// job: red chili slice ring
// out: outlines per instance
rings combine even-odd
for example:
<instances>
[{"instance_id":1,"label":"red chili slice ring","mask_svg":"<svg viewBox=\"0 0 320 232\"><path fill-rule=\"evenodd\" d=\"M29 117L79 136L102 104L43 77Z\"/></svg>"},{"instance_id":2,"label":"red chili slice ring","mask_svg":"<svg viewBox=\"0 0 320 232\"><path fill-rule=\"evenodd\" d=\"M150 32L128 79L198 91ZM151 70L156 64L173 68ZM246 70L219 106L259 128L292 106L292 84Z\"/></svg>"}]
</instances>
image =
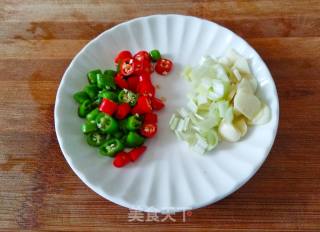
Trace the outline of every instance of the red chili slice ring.
<instances>
[{"instance_id":1,"label":"red chili slice ring","mask_svg":"<svg viewBox=\"0 0 320 232\"><path fill-rule=\"evenodd\" d=\"M171 71L173 64L170 60L166 59L159 59L156 63L155 67L155 71L159 74L162 75L166 75Z\"/></svg>"},{"instance_id":2,"label":"red chili slice ring","mask_svg":"<svg viewBox=\"0 0 320 232\"><path fill-rule=\"evenodd\" d=\"M127 59L122 60L120 68L121 74L125 76L128 76L134 73L135 69L135 66L134 59L130 58L125 58Z\"/></svg>"},{"instance_id":3,"label":"red chili slice ring","mask_svg":"<svg viewBox=\"0 0 320 232\"><path fill-rule=\"evenodd\" d=\"M150 63L151 59L150 56L148 52L143 50L144 51L140 51L134 55L134 59L141 61L149 61Z\"/></svg>"},{"instance_id":4,"label":"red chili slice ring","mask_svg":"<svg viewBox=\"0 0 320 232\"><path fill-rule=\"evenodd\" d=\"M131 52L127 50L122 50L124 51L119 52L115 59L114 60L115 63L117 64L121 61L125 59L132 58L132 56Z\"/></svg>"},{"instance_id":5,"label":"red chili slice ring","mask_svg":"<svg viewBox=\"0 0 320 232\"><path fill-rule=\"evenodd\" d=\"M154 136L156 134L157 130L157 125L154 123L145 123L147 124L143 124L140 130L140 134L144 136L145 137L150 138Z\"/></svg>"}]
</instances>

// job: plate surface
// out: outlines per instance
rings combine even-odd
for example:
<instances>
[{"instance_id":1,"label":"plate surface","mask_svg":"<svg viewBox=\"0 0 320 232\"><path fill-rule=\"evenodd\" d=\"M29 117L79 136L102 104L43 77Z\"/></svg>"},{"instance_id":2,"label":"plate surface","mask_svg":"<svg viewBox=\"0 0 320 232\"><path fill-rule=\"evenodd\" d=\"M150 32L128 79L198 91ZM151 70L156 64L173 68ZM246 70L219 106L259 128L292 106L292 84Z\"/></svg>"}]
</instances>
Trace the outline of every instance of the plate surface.
<instances>
[{"instance_id":1,"label":"plate surface","mask_svg":"<svg viewBox=\"0 0 320 232\"><path fill-rule=\"evenodd\" d=\"M228 29L208 21L193 17L178 15L156 15L134 19L106 31L90 42L77 54L64 74L57 93L55 108L55 128L61 149L68 163L81 180L98 194L111 201L128 208L149 212L175 212L202 207L220 200L236 190L252 177L265 160L273 144L277 132L279 113L279 104L275 85L267 67L255 50L246 42ZM140 160L121 169L113 168L112 159L98 155L97 149L88 146L80 130L83 120L77 117L77 106L72 97L73 93L83 88L87 84L86 74L89 70L98 68L105 69L114 67L113 59L120 50L126 49L135 52L139 50L150 50L155 48L159 49L165 57L172 59L175 65L173 72L168 77L159 77L154 74L153 81L161 87L157 90L157 97L166 97L166 108L159 113L159 132L155 138L147 141L148 150ZM272 119L268 124L249 128L249 132L240 142L234 143L221 142L213 152L206 155L194 154L185 143L178 141L167 125L171 115L177 108L186 104L186 92L189 87L180 75L184 65L196 65L203 55L221 56L231 47L250 60L251 68L259 83L258 95L267 102L272 112Z\"/></svg>"}]
</instances>

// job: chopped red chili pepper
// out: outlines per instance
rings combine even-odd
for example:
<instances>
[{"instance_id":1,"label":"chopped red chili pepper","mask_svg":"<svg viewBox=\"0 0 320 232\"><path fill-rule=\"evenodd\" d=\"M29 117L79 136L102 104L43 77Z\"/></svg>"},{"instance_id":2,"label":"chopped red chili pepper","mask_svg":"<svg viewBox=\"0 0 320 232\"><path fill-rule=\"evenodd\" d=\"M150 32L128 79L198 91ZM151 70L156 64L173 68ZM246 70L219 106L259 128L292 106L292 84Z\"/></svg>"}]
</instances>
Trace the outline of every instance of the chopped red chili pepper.
<instances>
[{"instance_id":1,"label":"chopped red chili pepper","mask_svg":"<svg viewBox=\"0 0 320 232\"><path fill-rule=\"evenodd\" d=\"M143 72L150 73L152 73L154 71L152 63L149 61L144 61L143 64Z\"/></svg>"},{"instance_id":2,"label":"chopped red chili pepper","mask_svg":"<svg viewBox=\"0 0 320 232\"><path fill-rule=\"evenodd\" d=\"M150 138L154 136L156 134L157 130L157 125L154 123L147 123L143 124L140 130L140 134L144 136L145 137Z\"/></svg>"},{"instance_id":3,"label":"chopped red chili pepper","mask_svg":"<svg viewBox=\"0 0 320 232\"><path fill-rule=\"evenodd\" d=\"M165 107L165 105L162 100L159 99L155 97L154 97L150 99L152 100L151 101L152 109L156 110L160 110Z\"/></svg>"},{"instance_id":4,"label":"chopped red chili pepper","mask_svg":"<svg viewBox=\"0 0 320 232\"><path fill-rule=\"evenodd\" d=\"M147 124L148 123L157 123L158 121L158 119L157 114L150 112L152 113L146 113L144 116L143 123Z\"/></svg>"},{"instance_id":5,"label":"chopped red chili pepper","mask_svg":"<svg viewBox=\"0 0 320 232\"><path fill-rule=\"evenodd\" d=\"M170 60L166 59L162 59L162 58L160 59L156 62L155 69L156 72L161 75L166 75L171 71L173 64Z\"/></svg>"},{"instance_id":6,"label":"chopped red chili pepper","mask_svg":"<svg viewBox=\"0 0 320 232\"><path fill-rule=\"evenodd\" d=\"M143 114L151 112L152 110L151 102L149 97L145 96L139 96L137 103L131 111L132 114Z\"/></svg>"},{"instance_id":7,"label":"chopped red chili pepper","mask_svg":"<svg viewBox=\"0 0 320 232\"><path fill-rule=\"evenodd\" d=\"M129 77L128 77L127 81L128 85L128 89L134 92L138 91L137 90L137 88L139 81L139 77L134 75Z\"/></svg>"},{"instance_id":8,"label":"chopped red chili pepper","mask_svg":"<svg viewBox=\"0 0 320 232\"><path fill-rule=\"evenodd\" d=\"M151 59L151 58L148 52L146 51L140 51L134 55L134 59L141 61L149 61L150 63Z\"/></svg>"},{"instance_id":9,"label":"chopped red chili pepper","mask_svg":"<svg viewBox=\"0 0 320 232\"><path fill-rule=\"evenodd\" d=\"M134 60L135 70L134 69L134 74L138 75L144 73L152 73L154 71L153 68L152 63L148 60Z\"/></svg>"},{"instance_id":10,"label":"chopped red chili pepper","mask_svg":"<svg viewBox=\"0 0 320 232\"><path fill-rule=\"evenodd\" d=\"M121 61L128 58L132 58L132 56L131 52L127 50L122 50L124 51L119 52L115 59L114 60L115 63L117 64Z\"/></svg>"},{"instance_id":11,"label":"chopped red chili pepper","mask_svg":"<svg viewBox=\"0 0 320 232\"><path fill-rule=\"evenodd\" d=\"M142 147L138 147L133 149L128 153L130 158L133 163L135 161L146 151L147 147L145 146L140 146Z\"/></svg>"},{"instance_id":12,"label":"chopped red chili pepper","mask_svg":"<svg viewBox=\"0 0 320 232\"><path fill-rule=\"evenodd\" d=\"M137 60L135 58L134 63L134 74L139 75L143 72L143 61Z\"/></svg>"},{"instance_id":13,"label":"chopped red chili pepper","mask_svg":"<svg viewBox=\"0 0 320 232\"><path fill-rule=\"evenodd\" d=\"M151 75L152 74L145 72L139 75L139 82L151 82Z\"/></svg>"},{"instance_id":14,"label":"chopped red chili pepper","mask_svg":"<svg viewBox=\"0 0 320 232\"><path fill-rule=\"evenodd\" d=\"M119 73L115 76L114 80L117 86L124 89L128 89L129 86L128 85L127 81L125 80L123 75Z\"/></svg>"},{"instance_id":15,"label":"chopped red chili pepper","mask_svg":"<svg viewBox=\"0 0 320 232\"><path fill-rule=\"evenodd\" d=\"M123 62L120 63L121 67L120 65L120 71L122 75L127 76L132 75L135 70L135 66L134 59L130 58L127 58L121 61Z\"/></svg>"},{"instance_id":16,"label":"chopped red chili pepper","mask_svg":"<svg viewBox=\"0 0 320 232\"><path fill-rule=\"evenodd\" d=\"M112 115L117 109L117 104L110 100L105 98L103 98L102 102L99 107L99 109L100 111L105 113L109 115Z\"/></svg>"},{"instance_id":17,"label":"chopped red chili pepper","mask_svg":"<svg viewBox=\"0 0 320 232\"><path fill-rule=\"evenodd\" d=\"M140 95L145 95L150 97L154 97L155 95L155 88L152 84L150 80L150 82L146 81L144 82L140 82L137 87L137 93L142 94Z\"/></svg>"},{"instance_id":18,"label":"chopped red chili pepper","mask_svg":"<svg viewBox=\"0 0 320 232\"><path fill-rule=\"evenodd\" d=\"M130 163L131 159L131 156L126 152L122 151L118 153L117 153L113 161L113 165L118 168L120 168L124 166L129 163Z\"/></svg>"},{"instance_id":19,"label":"chopped red chili pepper","mask_svg":"<svg viewBox=\"0 0 320 232\"><path fill-rule=\"evenodd\" d=\"M121 119L120 120L125 118L129 113L131 109L130 105L127 103L123 103L119 105L118 106L117 111L116 111L115 116L117 119Z\"/></svg>"}]
</instances>

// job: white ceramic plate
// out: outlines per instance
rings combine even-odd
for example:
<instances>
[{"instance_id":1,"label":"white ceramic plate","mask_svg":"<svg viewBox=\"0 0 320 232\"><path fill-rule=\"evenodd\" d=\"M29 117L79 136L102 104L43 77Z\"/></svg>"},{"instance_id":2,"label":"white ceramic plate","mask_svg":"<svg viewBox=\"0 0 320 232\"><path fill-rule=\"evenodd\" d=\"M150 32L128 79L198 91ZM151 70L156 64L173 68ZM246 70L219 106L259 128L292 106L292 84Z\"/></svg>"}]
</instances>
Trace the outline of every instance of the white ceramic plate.
<instances>
[{"instance_id":1,"label":"white ceramic plate","mask_svg":"<svg viewBox=\"0 0 320 232\"><path fill-rule=\"evenodd\" d=\"M251 178L265 160L273 144L277 132L279 113L278 99L275 85L267 67L255 50L246 42L228 29L208 21L193 17L177 15L156 15L147 17L138 18L119 25L103 33L89 43L77 54L64 74L57 93L55 109L55 126L58 139L62 152L71 167L81 180L97 193L109 200L122 206L143 211L166 212L174 212L202 207L220 200L236 190ZM98 68L105 69L114 67L113 59L120 50L128 49L134 52L141 50L150 50L155 48L159 49L165 57L172 59L175 65L174 70L168 77L154 76L153 81L161 87L157 92L157 96L166 98L166 108L159 113L159 130L157 136L147 142L148 149L138 162L129 165L121 169L113 168L112 159L98 155L97 149L88 146L80 130L83 120L77 117L77 106L72 97L73 93L83 88L87 84L86 74L89 70ZM195 154L182 142L178 141L168 127L169 118L177 108L186 104L186 91L189 87L180 75L183 67L188 64L195 65L203 55L222 56L228 48L233 48L241 54L250 59L252 69L259 83L259 95L268 103L272 111L272 119L268 124L249 128L249 132L240 142L234 143L221 142L217 149L206 155Z\"/></svg>"}]
</instances>

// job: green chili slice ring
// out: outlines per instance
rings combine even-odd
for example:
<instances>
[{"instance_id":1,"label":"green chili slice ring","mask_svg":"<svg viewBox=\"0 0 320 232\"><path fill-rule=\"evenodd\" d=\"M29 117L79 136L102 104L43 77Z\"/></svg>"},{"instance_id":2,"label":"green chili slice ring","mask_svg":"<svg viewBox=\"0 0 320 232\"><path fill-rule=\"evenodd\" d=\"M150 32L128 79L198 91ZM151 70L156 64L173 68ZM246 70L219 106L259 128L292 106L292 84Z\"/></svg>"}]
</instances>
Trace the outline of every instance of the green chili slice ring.
<instances>
[{"instance_id":1,"label":"green chili slice ring","mask_svg":"<svg viewBox=\"0 0 320 232\"><path fill-rule=\"evenodd\" d=\"M80 92L76 92L73 96L74 99L77 103L82 104L84 101L89 99L89 98L88 94L84 91L78 91Z\"/></svg>"},{"instance_id":2,"label":"green chili slice ring","mask_svg":"<svg viewBox=\"0 0 320 232\"><path fill-rule=\"evenodd\" d=\"M78 113L79 117L84 118L85 118L87 114L91 111L92 107L90 100L84 100L81 105L80 105L78 109Z\"/></svg>"},{"instance_id":3,"label":"green chili slice ring","mask_svg":"<svg viewBox=\"0 0 320 232\"><path fill-rule=\"evenodd\" d=\"M124 89L120 91L118 95L118 99L120 103L127 103L131 106L134 106L137 102L137 94L133 93L133 92L126 89Z\"/></svg>"},{"instance_id":4,"label":"green chili slice ring","mask_svg":"<svg viewBox=\"0 0 320 232\"><path fill-rule=\"evenodd\" d=\"M122 142L118 139L111 139L109 140L100 146L99 150L101 155L112 157L116 156L114 155L116 154L124 149L124 146Z\"/></svg>"},{"instance_id":5,"label":"green chili slice ring","mask_svg":"<svg viewBox=\"0 0 320 232\"><path fill-rule=\"evenodd\" d=\"M97 147L101 145L107 140L109 135L107 135L101 134L97 132L95 132L88 134L86 137L87 143L91 146Z\"/></svg>"},{"instance_id":6,"label":"green chili slice ring","mask_svg":"<svg viewBox=\"0 0 320 232\"><path fill-rule=\"evenodd\" d=\"M119 126L117 121L110 116L106 114L102 113L100 113L96 118L96 122L97 126L100 130L101 131L105 133L111 134L116 132L119 130Z\"/></svg>"},{"instance_id":7,"label":"green chili slice ring","mask_svg":"<svg viewBox=\"0 0 320 232\"><path fill-rule=\"evenodd\" d=\"M140 128L142 123L139 117L140 116L135 115L131 115L133 116L130 116L126 119L125 124L125 128L130 131L132 131L136 130Z\"/></svg>"}]
</instances>

